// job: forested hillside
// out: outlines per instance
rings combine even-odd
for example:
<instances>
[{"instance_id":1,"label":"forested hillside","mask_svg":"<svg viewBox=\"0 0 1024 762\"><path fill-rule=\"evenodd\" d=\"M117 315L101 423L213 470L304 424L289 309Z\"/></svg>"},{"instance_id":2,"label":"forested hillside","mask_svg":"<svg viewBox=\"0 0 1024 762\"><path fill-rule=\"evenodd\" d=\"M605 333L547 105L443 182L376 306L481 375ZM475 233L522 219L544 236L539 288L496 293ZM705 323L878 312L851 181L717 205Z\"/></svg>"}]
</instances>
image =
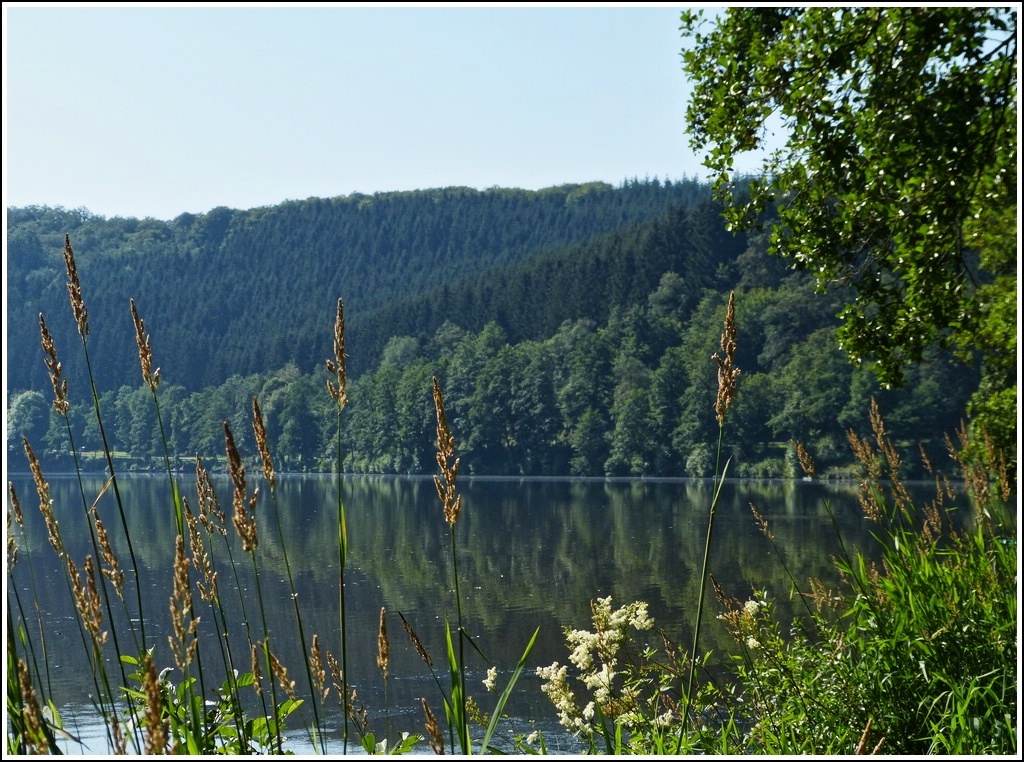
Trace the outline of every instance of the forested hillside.
<instances>
[{"instance_id":1,"label":"forested hillside","mask_svg":"<svg viewBox=\"0 0 1024 762\"><path fill-rule=\"evenodd\" d=\"M369 314L458 279L530 258L537 252L587 240L661 215L673 205L709 196L708 188L695 181L667 182L628 182L617 188L601 183L562 186L535 192L504 189L481 191L458 188L306 200L244 211L219 208L202 215L184 214L170 222L92 216L86 211L35 207L8 209L8 273L7 296L8 382L11 389L38 388L48 380L38 354L38 312L46 313L59 348L74 337L73 324L67 317L63 248L64 234L70 234L93 321L91 341L104 362L96 371L104 387L135 382L138 372L128 301L134 297L147 323L157 330L153 345L166 376L192 391L221 383L232 374L265 372L291 362L309 372L328 351L336 298L344 298L352 332L362 332ZM376 361L361 342L351 341L350 362L354 374ZM79 377L80 365L68 357L65 369L72 379Z\"/></svg>"},{"instance_id":2,"label":"forested hillside","mask_svg":"<svg viewBox=\"0 0 1024 762\"><path fill-rule=\"evenodd\" d=\"M90 315L90 346L113 448L126 453L126 467L149 468L163 449L150 391L142 385L128 299L135 297L161 371L161 408L172 453L184 463L198 454L211 461L223 454L223 419L250 450L252 399L259 397L275 458L285 470L318 470L329 464L337 425L322 363L331 355L336 299L344 299L351 384L342 432L346 470L375 473L422 473L432 471L435 427L430 377L440 379L466 473L706 476L713 469L715 353L729 291L737 292L739 394L725 443L741 476L794 476L789 440L808 443L822 467L840 476L851 459L845 431L867 431L871 398L877 399L894 436L913 449L921 442L941 468L945 436L958 426L979 380L978 369L936 352L909 370L905 388L883 391L869 368L854 368L836 345L837 313L848 296L840 286L820 294L811 274L789 270L767 252L766 235L728 235L706 188L687 182L563 187L540 192L444 190L351 199L313 200L246 212L220 210L170 221L108 220L52 209L9 210L9 458L18 463L22 433L59 463L67 456L66 436L44 394L49 385L39 346L38 311L44 311L70 378L75 440L85 452L102 449L84 379L74 371L82 351L67 304L61 228L70 233Z\"/></svg>"}]
</instances>

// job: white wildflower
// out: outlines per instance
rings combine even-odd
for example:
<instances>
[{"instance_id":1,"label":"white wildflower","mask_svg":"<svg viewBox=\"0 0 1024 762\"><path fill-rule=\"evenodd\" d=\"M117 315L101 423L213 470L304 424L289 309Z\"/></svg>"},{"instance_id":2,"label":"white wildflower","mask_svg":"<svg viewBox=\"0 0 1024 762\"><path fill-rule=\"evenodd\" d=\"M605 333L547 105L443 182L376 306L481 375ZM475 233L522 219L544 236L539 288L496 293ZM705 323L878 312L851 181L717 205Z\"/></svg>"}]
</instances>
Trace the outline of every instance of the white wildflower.
<instances>
[{"instance_id":1,"label":"white wildflower","mask_svg":"<svg viewBox=\"0 0 1024 762\"><path fill-rule=\"evenodd\" d=\"M574 701L574 693L568 688L567 677L567 667L556 662L549 666L537 668L536 673L538 677L545 681L541 687L543 693L548 696L552 703L559 713L559 723L568 730L572 731L580 724L575 716L579 713Z\"/></svg>"},{"instance_id":2,"label":"white wildflower","mask_svg":"<svg viewBox=\"0 0 1024 762\"><path fill-rule=\"evenodd\" d=\"M574 630L566 632L566 643L574 648L569 658L571 662L580 670L586 672L593 668L592 652L600 649L601 639L597 634L582 630Z\"/></svg>"},{"instance_id":3,"label":"white wildflower","mask_svg":"<svg viewBox=\"0 0 1024 762\"><path fill-rule=\"evenodd\" d=\"M487 670L487 674L482 682L488 691L495 691L495 685L497 677L497 668L492 666Z\"/></svg>"},{"instance_id":4,"label":"white wildflower","mask_svg":"<svg viewBox=\"0 0 1024 762\"><path fill-rule=\"evenodd\" d=\"M653 619L649 616L648 609L646 602L639 602L632 605L630 613L629 625L640 631L646 631L652 629L654 624Z\"/></svg>"}]
</instances>

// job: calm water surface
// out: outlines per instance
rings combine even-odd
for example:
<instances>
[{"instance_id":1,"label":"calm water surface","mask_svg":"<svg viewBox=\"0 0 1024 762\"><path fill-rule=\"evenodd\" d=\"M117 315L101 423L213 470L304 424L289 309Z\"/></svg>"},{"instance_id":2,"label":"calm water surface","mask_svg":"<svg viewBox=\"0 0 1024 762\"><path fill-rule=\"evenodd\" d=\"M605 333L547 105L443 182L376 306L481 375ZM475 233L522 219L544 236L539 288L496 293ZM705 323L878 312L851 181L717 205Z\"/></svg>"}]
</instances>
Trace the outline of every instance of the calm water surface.
<instances>
[{"instance_id":1,"label":"calm water surface","mask_svg":"<svg viewBox=\"0 0 1024 762\"><path fill-rule=\"evenodd\" d=\"M527 668L505 710L515 719L515 731L544 730L551 751L575 751L573 740L559 733L555 713L531 670L538 666L567 661L563 628L589 628L591 600L612 595L614 605L647 600L657 627L686 644L691 639L712 489L710 480L490 479L460 478L463 507L455 528L464 623L487 660L472 652L467 658L469 694L488 712L496 699L481 683L490 664L498 667L500 691L536 628L541 628ZM425 697L444 728L443 703L431 673L411 645L397 612L401 612L417 633L446 687L444 622L456 620L451 571L451 540L435 488L430 478L346 477L342 483L349 543L345 593L349 677L377 735L424 731L420 697ZM792 613L791 584L775 552L779 551L803 591L811 577L834 581L832 558L841 549L825 502L829 502L845 545L873 552L872 526L862 515L853 485L826 485L797 481L726 483L716 516L710 571L732 596L743 599L755 588L769 589L785 617ZM336 478L314 476L278 476L276 509L264 483L257 511L259 580L273 650L302 691L305 679L286 573L286 557L295 581L307 640L316 632L323 647L340 656ZM62 567L49 543L31 478L12 476L26 519L19 538L19 560L8 580L9 611L13 584L24 606L39 601L53 696L67 727L85 742L67 746L71 754L108 751L92 702L93 684ZM127 543L116 505L102 478L84 479L85 504L96 502L125 570L132 551L139 565L147 645L156 646L157 667L174 666L167 639L175 529L167 477L131 476L118 479L132 547ZM231 484L215 477L238 567L220 566L219 585L228 612L236 663L244 673L250 669L243 624L247 620L260 632L256 575L231 526ZM65 546L79 567L92 549L84 519L82 492L75 477L51 477L51 493ZM702 647L727 652L731 643L715 615L720 609L712 596L701 633ZM390 677L386 693L376 661L380 607L387 607L391 648ZM311 749L306 727L312 716L300 712L289 721L291 748L300 753ZM204 676L217 685L224 675L209 663L222 663L216 641L203 638ZM340 713L331 695L329 753L342 750ZM770 521L776 549L761 534L752 517L751 504ZM193 479L184 474L178 484L192 506L198 506ZM129 572L125 595L135 618L135 588ZM198 602L204 632L214 621L209 609ZM121 649L134 651L128 628L123 628ZM922 499L934 498L934 487L918 485ZM279 516L287 554L278 537L275 509ZM108 669L117 669L108 643Z\"/></svg>"}]
</instances>

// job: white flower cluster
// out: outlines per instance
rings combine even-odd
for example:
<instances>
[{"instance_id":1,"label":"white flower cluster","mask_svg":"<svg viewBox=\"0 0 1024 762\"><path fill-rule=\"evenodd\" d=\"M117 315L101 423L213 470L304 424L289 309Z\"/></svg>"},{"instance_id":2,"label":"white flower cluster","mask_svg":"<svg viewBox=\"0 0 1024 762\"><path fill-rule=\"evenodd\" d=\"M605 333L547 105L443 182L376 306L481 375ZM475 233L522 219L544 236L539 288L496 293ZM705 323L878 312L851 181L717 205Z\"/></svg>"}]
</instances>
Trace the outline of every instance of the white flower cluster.
<instances>
[{"instance_id":1,"label":"white flower cluster","mask_svg":"<svg viewBox=\"0 0 1024 762\"><path fill-rule=\"evenodd\" d=\"M567 667L556 662L549 666L537 668L536 675L544 681L541 686L543 692L549 697L558 713L559 722L562 726L571 731L579 731L584 729L586 724L583 720L575 703L575 696L568 684L567 675Z\"/></svg>"},{"instance_id":2,"label":"white flower cluster","mask_svg":"<svg viewBox=\"0 0 1024 762\"><path fill-rule=\"evenodd\" d=\"M536 674L543 680L542 689L552 702L559 714L559 723L572 732L592 733L591 722L596 714L597 706L602 706L616 699L613 681L616 676L617 656L627 638L627 630L631 627L638 631L652 630L654 624L645 602L634 602L616 610L612 610L612 597L595 600L592 607L593 632L584 630L566 630L566 640L570 650L569 661L580 673L579 678L594 698L581 710L576 706L574 694L569 688L567 664L560 666L557 662L548 667L537 668ZM623 688L618 697L620 704L629 705L637 698L629 688Z\"/></svg>"},{"instance_id":3,"label":"white flower cluster","mask_svg":"<svg viewBox=\"0 0 1024 762\"><path fill-rule=\"evenodd\" d=\"M493 692L496 690L497 668L492 666L487 671L486 676L482 682L489 692Z\"/></svg>"}]
</instances>

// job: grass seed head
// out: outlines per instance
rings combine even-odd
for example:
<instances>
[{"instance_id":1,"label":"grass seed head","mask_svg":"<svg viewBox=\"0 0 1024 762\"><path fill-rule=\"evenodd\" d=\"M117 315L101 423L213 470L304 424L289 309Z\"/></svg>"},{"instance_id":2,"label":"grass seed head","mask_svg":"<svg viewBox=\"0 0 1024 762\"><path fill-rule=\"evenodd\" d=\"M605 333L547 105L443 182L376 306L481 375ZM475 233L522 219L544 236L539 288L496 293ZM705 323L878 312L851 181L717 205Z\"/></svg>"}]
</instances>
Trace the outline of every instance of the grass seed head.
<instances>
[{"instance_id":1,"label":"grass seed head","mask_svg":"<svg viewBox=\"0 0 1024 762\"><path fill-rule=\"evenodd\" d=\"M8 563L8 570L12 569L17 563L17 546L12 529L12 518L16 521L19 527L23 526L23 516L20 505L13 482L9 481L8 486L9 500L9 504L7 516L7 541Z\"/></svg>"},{"instance_id":2,"label":"grass seed head","mask_svg":"<svg viewBox=\"0 0 1024 762\"><path fill-rule=\"evenodd\" d=\"M67 414L70 406L68 399L68 387L67 380L62 378L62 365L58 360L54 342L52 336L48 330L43 313L39 313L39 318L42 347L45 355L44 360L54 393L54 409L62 416Z\"/></svg>"},{"instance_id":3,"label":"grass seed head","mask_svg":"<svg viewBox=\"0 0 1024 762\"><path fill-rule=\"evenodd\" d=\"M385 681L389 676L389 658L390 650L387 630L386 611L385 607L381 607L380 611L378 635L378 643L377 666L382 671Z\"/></svg>"},{"instance_id":4,"label":"grass seed head","mask_svg":"<svg viewBox=\"0 0 1024 762\"><path fill-rule=\"evenodd\" d=\"M340 411L347 403L347 391L346 364L344 326L344 313L342 301L339 297L337 304L336 320L334 330L334 358L326 360L327 371L335 377L327 382L327 387L330 394L337 404Z\"/></svg>"},{"instance_id":5,"label":"grass seed head","mask_svg":"<svg viewBox=\"0 0 1024 762\"><path fill-rule=\"evenodd\" d=\"M425 698L421 698L421 704L426 719L425 724L425 728L431 749L438 755L444 755L444 739L438 727L436 718L430 709Z\"/></svg>"},{"instance_id":6,"label":"grass seed head","mask_svg":"<svg viewBox=\"0 0 1024 762\"><path fill-rule=\"evenodd\" d=\"M20 657L17 663L18 681L21 703L20 709L24 727L24 738L27 747L27 751L31 754L48 754L49 750L43 726L43 718L27 665Z\"/></svg>"},{"instance_id":7,"label":"grass seed head","mask_svg":"<svg viewBox=\"0 0 1024 762\"><path fill-rule=\"evenodd\" d=\"M725 414L735 399L738 377L741 371L734 364L734 356L736 347L735 336L736 338L734 292L730 292L726 316L720 341L723 357L716 353L712 356L718 365L718 390L715 403L716 417L720 426L724 425Z\"/></svg>"},{"instance_id":8,"label":"grass seed head","mask_svg":"<svg viewBox=\"0 0 1024 762\"><path fill-rule=\"evenodd\" d=\"M432 379L437 422L437 449L436 458L441 474L434 476L434 483L443 506L445 518L450 527L454 527L461 509L461 496L456 494L456 482L460 461L455 455L455 443L446 419L443 398L437 378Z\"/></svg>"},{"instance_id":9,"label":"grass seed head","mask_svg":"<svg viewBox=\"0 0 1024 762\"><path fill-rule=\"evenodd\" d=\"M71 304L80 335L84 338L89 334L88 314L82 295L81 288L69 235L65 235L64 256L68 281L67 286Z\"/></svg>"},{"instance_id":10,"label":"grass seed head","mask_svg":"<svg viewBox=\"0 0 1024 762\"><path fill-rule=\"evenodd\" d=\"M324 668L318 636L315 632L312 637L310 653L310 671L313 677L317 690L320 694L321 700L325 700L329 693L329 688L326 687L326 672Z\"/></svg>"},{"instance_id":11,"label":"grass seed head","mask_svg":"<svg viewBox=\"0 0 1024 762\"><path fill-rule=\"evenodd\" d=\"M112 714L107 717L108 726L110 727L113 744L113 752L115 756L123 756L127 754L127 742L122 729L120 722L115 714Z\"/></svg>"},{"instance_id":12,"label":"grass seed head","mask_svg":"<svg viewBox=\"0 0 1024 762\"><path fill-rule=\"evenodd\" d=\"M403 627L408 635L417 653L427 666L432 668L432 659L426 651L417 635L410 624L401 612L398 612L403 624Z\"/></svg>"},{"instance_id":13,"label":"grass seed head","mask_svg":"<svg viewBox=\"0 0 1024 762\"><path fill-rule=\"evenodd\" d=\"M269 485L273 494L276 486L275 474L267 442L267 435L262 413L257 397L253 397L253 428L258 451L260 456L263 474Z\"/></svg>"},{"instance_id":14,"label":"grass seed head","mask_svg":"<svg viewBox=\"0 0 1024 762\"><path fill-rule=\"evenodd\" d=\"M113 585L118 596L122 596L123 583L125 578L124 572L120 569L118 559L112 548L107 531L98 514L95 503L91 510L101 554L106 565L103 569L103 574L108 577Z\"/></svg>"},{"instance_id":15,"label":"grass seed head","mask_svg":"<svg viewBox=\"0 0 1024 762\"><path fill-rule=\"evenodd\" d=\"M258 487L253 493L251 497L247 497L247 492L244 468L232 434L228 422L224 420L223 425L230 472L234 488L233 497L233 503L234 513L232 521L243 543L243 550L254 553L258 545L255 517L255 505L258 493Z\"/></svg>"},{"instance_id":16,"label":"grass seed head","mask_svg":"<svg viewBox=\"0 0 1024 762\"><path fill-rule=\"evenodd\" d=\"M217 599L217 573L214 569L199 531L199 522L192 511L187 498L183 498L184 511L189 533L192 564L201 578L195 582L201 597L205 602L212 603Z\"/></svg>"},{"instance_id":17,"label":"grass seed head","mask_svg":"<svg viewBox=\"0 0 1024 762\"><path fill-rule=\"evenodd\" d=\"M209 472L202 463L201 459L197 455L196 462L196 472L197 490L199 501L199 523L211 534L215 532L224 537L227 532L225 526L225 516L215 489L212 483Z\"/></svg>"},{"instance_id":18,"label":"grass seed head","mask_svg":"<svg viewBox=\"0 0 1024 762\"><path fill-rule=\"evenodd\" d=\"M184 538L180 533L176 538L175 560L173 570L173 591L169 605L174 635L167 638L179 669L185 674L188 665L192 662L198 643L195 633L200 619L192 617L192 599L188 572L189 562L184 549Z\"/></svg>"},{"instance_id":19,"label":"grass seed head","mask_svg":"<svg viewBox=\"0 0 1024 762\"><path fill-rule=\"evenodd\" d=\"M812 479L815 477L816 473L814 462L802 443L792 440L791 443L797 456L798 461L806 476Z\"/></svg>"},{"instance_id":20,"label":"grass seed head","mask_svg":"<svg viewBox=\"0 0 1024 762\"><path fill-rule=\"evenodd\" d=\"M53 501L49 494L49 486L43 476L39 462L27 439L23 437L22 440L36 487L40 506L40 510L44 517L47 529L49 541L58 555L63 555L64 551L63 545L59 530L59 525L53 513Z\"/></svg>"},{"instance_id":21,"label":"grass seed head","mask_svg":"<svg viewBox=\"0 0 1024 762\"><path fill-rule=\"evenodd\" d=\"M152 354L150 342L150 337L145 334L144 323L138 313L134 299L130 299L131 312L135 329L142 376L145 384L155 393L159 384L160 371L158 367L154 372L152 368Z\"/></svg>"},{"instance_id":22,"label":"grass seed head","mask_svg":"<svg viewBox=\"0 0 1024 762\"><path fill-rule=\"evenodd\" d=\"M295 700L295 690L296 682L290 679L286 668L268 648L267 652L269 656L272 670L280 686L286 693L290 699Z\"/></svg>"},{"instance_id":23,"label":"grass seed head","mask_svg":"<svg viewBox=\"0 0 1024 762\"><path fill-rule=\"evenodd\" d=\"M261 685L262 674L257 646L254 644L250 644L251 666L251 672L253 676L253 686L257 695L262 695L262 683Z\"/></svg>"},{"instance_id":24,"label":"grass seed head","mask_svg":"<svg viewBox=\"0 0 1024 762\"><path fill-rule=\"evenodd\" d=\"M144 678L144 692L147 704L147 710L145 720L145 754L163 754L166 750L168 725L163 719L164 704L158 676L150 653L146 653L143 660Z\"/></svg>"}]
</instances>

